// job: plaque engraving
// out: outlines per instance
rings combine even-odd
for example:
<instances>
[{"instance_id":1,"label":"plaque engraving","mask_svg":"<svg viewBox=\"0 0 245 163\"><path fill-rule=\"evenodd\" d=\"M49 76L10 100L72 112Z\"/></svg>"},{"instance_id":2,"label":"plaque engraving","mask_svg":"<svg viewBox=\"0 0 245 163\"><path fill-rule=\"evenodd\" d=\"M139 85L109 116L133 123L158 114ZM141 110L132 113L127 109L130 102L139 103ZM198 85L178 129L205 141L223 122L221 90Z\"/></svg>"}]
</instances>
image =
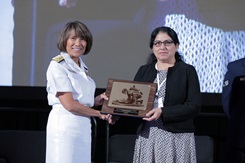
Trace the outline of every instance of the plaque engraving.
<instances>
[{"instance_id":1,"label":"plaque engraving","mask_svg":"<svg viewBox=\"0 0 245 163\"><path fill-rule=\"evenodd\" d=\"M125 116L142 117L146 117L146 113L148 113L152 108L154 100L154 98L156 90L156 83L138 82L125 80L109 79L107 85L106 94L109 98L109 100L105 100L102 107L101 113L108 114Z\"/></svg>"}]
</instances>

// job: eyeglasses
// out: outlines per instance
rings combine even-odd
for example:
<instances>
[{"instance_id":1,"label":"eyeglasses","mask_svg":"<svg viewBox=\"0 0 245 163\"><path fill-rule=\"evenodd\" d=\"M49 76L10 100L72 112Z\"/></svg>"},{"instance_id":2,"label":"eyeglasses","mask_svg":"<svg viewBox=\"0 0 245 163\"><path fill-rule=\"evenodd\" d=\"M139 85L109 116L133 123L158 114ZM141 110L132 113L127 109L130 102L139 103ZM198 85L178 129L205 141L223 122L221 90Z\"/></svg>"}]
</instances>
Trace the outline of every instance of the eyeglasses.
<instances>
[{"instance_id":1,"label":"eyeglasses","mask_svg":"<svg viewBox=\"0 0 245 163\"><path fill-rule=\"evenodd\" d=\"M161 42L163 41L157 41L153 43L154 46L159 47L163 44L165 45L163 46L167 46L165 47L170 46L174 43L172 40L167 40L165 41Z\"/></svg>"}]
</instances>

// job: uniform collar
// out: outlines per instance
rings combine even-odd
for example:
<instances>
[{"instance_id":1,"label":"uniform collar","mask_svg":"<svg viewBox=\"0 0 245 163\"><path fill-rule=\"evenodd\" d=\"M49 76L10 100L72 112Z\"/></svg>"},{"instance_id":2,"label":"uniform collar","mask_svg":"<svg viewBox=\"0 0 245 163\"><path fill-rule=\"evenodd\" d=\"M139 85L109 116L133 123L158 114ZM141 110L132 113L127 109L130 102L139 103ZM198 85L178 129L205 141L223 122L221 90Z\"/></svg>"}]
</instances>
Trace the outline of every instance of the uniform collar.
<instances>
[{"instance_id":1,"label":"uniform collar","mask_svg":"<svg viewBox=\"0 0 245 163\"><path fill-rule=\"evenodd\" d=\"M72 65L72 67L74 67L78 69L80 69L81 72L81 69L86 72L88 72L88 68L85 64L81 58L82 57L79 57L80 63L80 65L81 67L78 66L70 56L69 54L65 52L61 52L61 55L64 57L65 61L68 65Z\"/></svg>"}]
</instances>

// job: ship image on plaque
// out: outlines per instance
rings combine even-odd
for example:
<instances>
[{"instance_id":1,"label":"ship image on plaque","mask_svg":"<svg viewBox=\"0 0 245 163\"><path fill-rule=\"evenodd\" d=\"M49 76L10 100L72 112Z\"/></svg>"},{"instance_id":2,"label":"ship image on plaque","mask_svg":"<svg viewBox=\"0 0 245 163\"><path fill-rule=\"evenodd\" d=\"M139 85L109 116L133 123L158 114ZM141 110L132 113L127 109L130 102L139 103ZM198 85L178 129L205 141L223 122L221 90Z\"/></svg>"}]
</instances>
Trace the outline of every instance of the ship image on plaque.
<instances>
[{"instance_id":1,"label":"ship image on plaque","mask_svg":"<svg viewBox=\"0 0 245 163\"><path fill-rule=\"evenodd\" d=\"M156 84L154 83L141 82L122 80L113 79L109 79L106 91L106 94L109 99L110 100L105 100L102 106L101 113L104 114L110 114L126 116L142 117L146 117L146 113L148 113L152 108L155 94L156 90Z\"/></svg>"},{"instance_id":2,"label":"ship image on plaque","mask_svg":"<svg viewBox=\"0 0 245 163\"><path fill-rule=\"evenodd\" d=\"M111 98L110 98L108 106L111 107L121 108L125 108L141 110L145 110L147 105L149 92L150 92L150 87L149 85L137 84L137 86L134 84L133 83L130 85L127 83L118 82L114 82L113 85L111 93Z\"/></svg>"}]
</instances>

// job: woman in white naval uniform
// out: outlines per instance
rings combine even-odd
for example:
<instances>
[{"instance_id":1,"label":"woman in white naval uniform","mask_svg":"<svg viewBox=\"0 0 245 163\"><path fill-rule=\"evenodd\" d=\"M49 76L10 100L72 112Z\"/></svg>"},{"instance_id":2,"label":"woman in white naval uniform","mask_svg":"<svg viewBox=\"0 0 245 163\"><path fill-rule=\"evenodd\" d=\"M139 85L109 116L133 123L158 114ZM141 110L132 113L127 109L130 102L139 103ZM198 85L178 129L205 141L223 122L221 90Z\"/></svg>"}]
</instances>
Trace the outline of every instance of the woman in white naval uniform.
<instances>
[{"instance_id":1,"label":"woman in white naval uniform","mask_svg":"<svg viewBox=\"0 0 245 163\"><path fill-rule=\"evenodd\" d=\"M104 99L108 100L104 93L94 98L94 95L96 86L92 78L88 74L88 69L80 57L87 54L91 49L93 40L92 36L88 28L82 23L78 21L74 21L66 24L58 40L57 47L62 52L51 61L47 71L47 88L49 105L53 106L48 118L47 129L46 152L46 163L91 163L91 127L90 116L98 117L104 120L108 120L109 123L114 123L111 115L106 115L100 114L100 111L92 109L91 107L101 105Z\"/></svg>"}]
</instances>

